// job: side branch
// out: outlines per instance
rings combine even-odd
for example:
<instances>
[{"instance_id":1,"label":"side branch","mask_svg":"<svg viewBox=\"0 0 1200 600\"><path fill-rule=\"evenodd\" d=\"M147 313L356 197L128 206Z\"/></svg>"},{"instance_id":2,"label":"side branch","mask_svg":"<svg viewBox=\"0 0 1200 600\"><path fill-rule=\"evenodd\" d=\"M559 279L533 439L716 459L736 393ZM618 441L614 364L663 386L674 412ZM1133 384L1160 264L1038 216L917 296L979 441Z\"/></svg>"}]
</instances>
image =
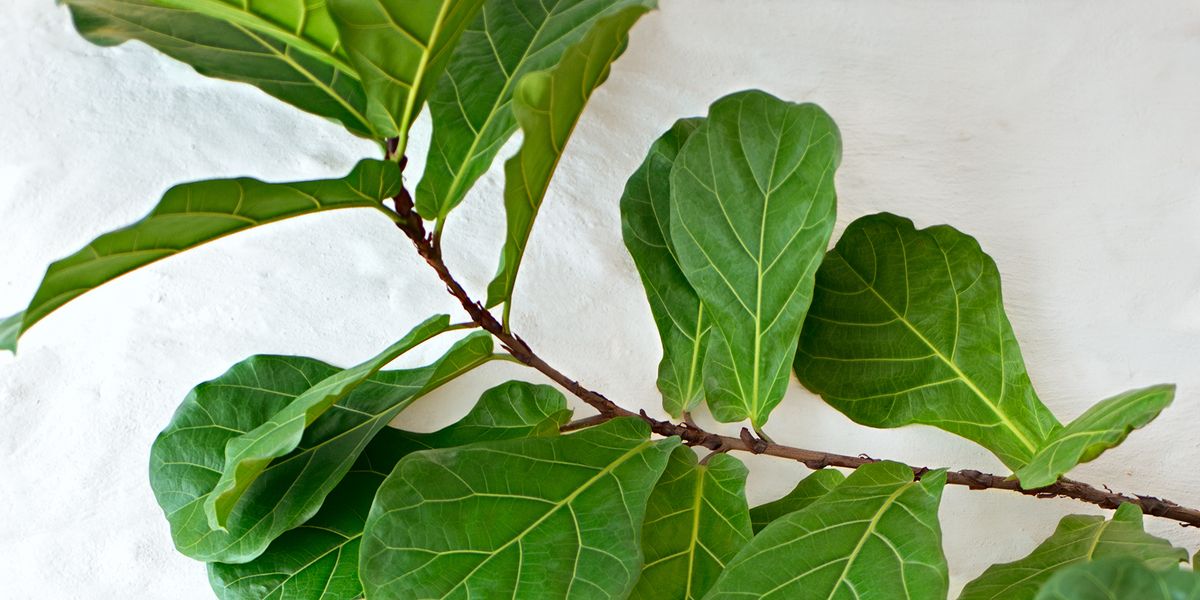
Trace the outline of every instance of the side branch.
<instances>
[{"instance_id":1,"label":"side branch","mask_svg":"<svg viewBox=\"0 0 1200 600\"><path fill-rule=\"evenodd\" d=\"M655 434L666 437L677 436L690 446L701 446L717 452L738 451L769 455L797 461L812 469L835 467L854 469L877 460L869 457L834 454L781 445L758 438L744 428L737 438L712 433L690 423L678 423L652 418L643 411L635 413L619 406L601 394L585 387L554 368L536 355L525 341L505 328L483 305L473 300L451 274L443 260L435 237L427 233L422 218L414 212L412 199L406 188L394 200L400 220L397 224L445 285L448 292L458 300L475 325L493 335L510 354L520 362L537 370L598 411L598 415L567 424L562 429L568 431L592 426L617 417L637 417L647 423ZM1112 510L1127 502L1139 506L1144 514L1175 520L1186 526L1200 527L1200 510L1186 508L1168 500L1147 496L1121 494L1064 478L1049 486L1031 490L1023 489L1016 480L972 470L959 470L947 472L947 483L974 489L1002 489L1040 498L1067 497ZM930 468L913 466L914 478L919 479Z\"/></svg>"}]
</instances>

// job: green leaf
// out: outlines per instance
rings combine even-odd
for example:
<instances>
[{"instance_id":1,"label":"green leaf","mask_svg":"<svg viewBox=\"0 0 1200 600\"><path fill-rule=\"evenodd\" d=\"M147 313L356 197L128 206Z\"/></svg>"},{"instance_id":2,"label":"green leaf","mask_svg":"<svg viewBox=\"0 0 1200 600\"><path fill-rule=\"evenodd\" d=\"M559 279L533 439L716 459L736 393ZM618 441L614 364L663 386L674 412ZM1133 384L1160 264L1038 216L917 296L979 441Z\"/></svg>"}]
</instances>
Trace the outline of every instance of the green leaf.
<instances>
[{"instance_id":1,"label":"green leaf","mask_svg":"<svg viewBox=\"0 0 1200 600\"><path fill-rule=\"evenodd\" d=\"M937 513L946 473L942 470L926 473L919 482L913 482L913 470L899 463L881 462L861 466L834 490L802 510L779 518L754 537L728 566L707 599L744 597L799 598L910 598L929 600L947 597L948 576Z\"/></svg>"},{"instance_id":2,"label":"green leaf","mask_svg":"<svg viewBox=\"0 0 1200 600\"><path fill-rule=\"evenodd\" d=\"M845 476L839 471L829 468L815 471L800 481L787 495L774 501L749 509L753 530L755 535L772 522L788 514L801 510L827 494L834 489L845 480Z\"/></svg>"},{"instance_id":3,"label":"green leaf","mask_svg":"<svg viewBox=\"0 0 1200 600\"><path fill-rule=\"evenodd\" d=\"M1120 444L1132 430L1143 427L1155 418L1174 399L1175 385L1159 385L1125 392L1096 404L1071 423L1056 432L1033 457L1027 465L1015 472L1023 488L1033 489L1051 485L1061 476L1079 464L1093 460L1106 450Z\"/></svg>"},{"instance_id":4,"label":"green leaf","mask_svg":"<svg viewBox=\"0 0 1200 600\"><path fill-rule=\"evenodd\" d=\"M694 450L680 445L671 455L666 468L650 497L642 530L644 558L641 576L630 598L674 598L689 600L701 598L717 579L724 567L752 537L745 487L748 471L741 461L727 454L713 455L707 465L699 465Z\"/></svg>"},{"instance_id":5,"label":"green leaf","mask_svg":"<svg viewBox=\"0 0 1200 600\"><path fill-rule=\"evenodd\" d=\"M272 462L246 490L244 500L235 506L224 531L211 529L204 508L205 500L220 477L225 461L226 442L261 425L318 382L342 370L307 357L255 356L232 367L226 374L194 388L151 449L150 484L169 522L176 547L182 553L197 560L236 563L248 562L263 552L272 540L309 519L379 430L413 401L457 376L493 358L491 337L480 331L457 342L441 359L424 368L379 372L311 424L297 450Z\"/></svg>"},{"instance_id":6,"label":"green leaf","mask_svg":"<svg viewBox=\"0 0 1200 600\"><path fill-rule=\"evenodd\" d=\"M261 225L289 218L342 208L371 207L389 214L380 201L398 193L401 185L400 172L393 163L364 159L343 179L287 183L268 183L248 178L200 181L173 186L148 216L130 226L102 235L74 254L50 265L42 282L22 317L16 314L0 323L0 349L15 350L16 338L45 316L76 297L133 270L222 237Z\"/></svg>"},{"instance_id":7,"label":"green leaf","mask_svg":"<svg viewBox=\"0 0 1200 600\"><path fill-rule=\"evenodd\" d=\"M785 102L761 91L753 90L728 95L710 106L708 120L683 144L671 174L670 234L683 271L708 311L719 335L711 335L704 367L706 400L715 418L723 423L748 419L760 428L784 395L800 329L811 300L815 274L834 226L836 196L832 179L841 157L841 140L833 120L816 105Z\"/></svg>"},{"instance_id":8,"label":"green leaf","mask_svg":"<svg viewBox=\"0 0 1200 600\"><path fill-rule=\"evenodd\" d=\"M506 597L559 599L624 597L632 589L641 559L641 527L649 495L679 439L649 441L649 427L640 420L625 417L561 437L483 443L454 449L419 452L403 458L381 487L369 515L363 540L360 571L367 597L376 600L395 598L448 598L493 597L500 591Z\"/></svg>"},{"instance_id":9,"label":"green leaf","mask_svg":"<svg viewBox=\"0 0 1200 600\"><path fill-rule=\"evenodd\" d=\"M992 565L981 576L965 586L958 600L1026 600L1034 598L1041 586L1057 572L1071 565L1111 556L1128 556L1143 560L1154 569L1170 568L1187 559L1186 551L1172 547L1168 541L1146 534L1143 530L1141 513L1137 506L1128 503L1120 505L1110 521L1098 516L1068 515L1061 520L1054 533L1027 556L1014 562Z\"/></svg>"},{"instance_id":10,"label":"green leaf","mask_svg":"<svg viewBox=\"0 0 1200 600\"><path fill-rule=\"evenodd\" d=\"M397 155L403 155L406 146L408 130L443 71L463 31L478 12L483 0L327 0L347 54L360 75L368 98L366 115L372 126L387 137L399 137Z\"/></svg>"},{"instance_id":11,"label":"green leaf","mask_svg":"<svg viewBox=\"0 0 1200 600\"><path fill-rule=\"evenodd\" d=\"M208 567L210 581L217 596L223 600L354 600L362 597L363 590L358 575L359 546L369 509L379 486L403 456L421 449L451 447L482 441L557 435L559 427L566 423L570 416L565 397L550 386L511 381L485 392L472 410L460 421L434 433L420 434L385 428L372 440L356 463L327 497L319 512L304 524L283 534L259 557L248 563L237 565L210 563Z\"/></svg>"},{"instance_id":12,"label":"green leaf","mask_svg":"<svg viewBox=\"0 0 1200 600\"><path fill-rule=\"evenodd\" d=\"M1076 564L1057 573L1039 591L1034 600L1200 600L1200 574L1179 569L1153 570L1134 558L1126 557L1112 557L1087 563Z\"/></svg>"},{"instance_id":13,"label":"green leaf","mask_svg":"<svg viewBox=\"0 0 1200 600\"><path fill-rule=\"evenodd\" d=\"M237 0L66 0L77 30L85 39L102 46L115 46L131 40L138 40L188 65L203 75L254 85L269 94L302 110L341 122L350 132L363 137L381 139L366 119L367 99L357 74L337 49L336 33L329 28L328 15L318 2L279 3L256 2L253 7ZM213 18L218 12L229 20Z\"/></svg>"},{"instance_id":14,"label":"green leaf","mask_svg":"<svg viewBox=\"0 0 1200 600\"><path fill-rule=\"evenodd\" d=\"M518 127L510 107L517 82L528 73L553 67L569 47L579 41L598 19L631 5L654 7L654 0L546 0L536 5L508 0L485 0L481 15L467 28L442 78L428 99L434 128L424 174L416 190L416 209L428 220L442 220L461 201L477 179L486 171L503 144Z\"/></svg>"},{"instance_id":15,"label":"green leaf","mask_svg":"<svg viewBox=\"0 0 1200 600\"><path fill-rule=\"evenodd\" d=\"M691 410L703 397L701 368L710 324L704 314L704 308L679 266L670 239L670 173L680 148L704 120L692 118L680 120L652 145L645 160L627 182L620 204L624 242L638 269L662 343L663 357L659 365L657 385L662 394L664 408L673 418L680 418L683 412Z\"/></svg>"},{"instance_id":16,"label":"green leaf","mask_svg":"<svg viewBox=\"0 0 1200 600\"><path fill-rule=\"evenodd\" d=\"M393 360L431 338L450 329L449 315L437 315L424 321L399 340L374 357L354 367L337 372L317 382L256 428L228 440L225 449L225 461L221 476L207 497L204 506L211 528L222 531L230 513L250 485L274 459L286 455L298 447L307 428L319 417Z\"/></svg>"},{"instance_id":17,"label":"green leaf","mask_svg":"<svg viewBox=\"0 0 1200 600\"><path fill-rule=\"evenodd\" d=\"M994 262L971 237L943 224L918 231L908 219L885 213L860 218L851 223L819 269L813 304L800 339L795 365L800 381L854 421L873 427L895 427L915 423L932 425L982 444L1014 470L1024 466L1061 425L1037 397L1029 380L1014 333L1003 309L999 274Z\"/></svg>"},{"instance_id":18,"label":"green leaf","mask_svg":"<svg viewBox=\"0 0 1200 600\"><path fill-rule=\"evenodd\" d=\"M585 106L595 89L607 79L611 65L625 50L629 30L648 9L643 6L632 6L597 21L584 38L567 50L558 65L550 70L533 72L520 79L513 100L513 110L524 136L521 148L505 165L505 204L507 219L507 235L497 273L489 285L486 306L491 307L511 299L517 272L537 214L559 160ZM510 309L506 305L504 312L506 320Z\"/></svg>"}]
</instances>

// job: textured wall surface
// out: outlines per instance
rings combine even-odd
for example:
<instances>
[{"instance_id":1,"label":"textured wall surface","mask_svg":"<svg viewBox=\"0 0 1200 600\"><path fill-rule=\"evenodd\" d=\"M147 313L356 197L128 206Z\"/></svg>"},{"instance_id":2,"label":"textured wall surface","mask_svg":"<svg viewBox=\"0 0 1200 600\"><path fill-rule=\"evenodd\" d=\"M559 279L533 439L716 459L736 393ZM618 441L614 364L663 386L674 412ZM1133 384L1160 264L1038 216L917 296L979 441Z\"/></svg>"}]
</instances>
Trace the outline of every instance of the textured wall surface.
<instances>
[{"instance_id":1,"label":"textured wall surface","mask_svg":"<svg viewBox=\"0 0 1200 600\"><path fill-rule=\"evenodd\" d=\"M634 269L621 244L617 199L650 142L678 116L703 114L709 101L739 88L760 87L784 98L819 102L837 119L844 137L838 229L857 216L884 209L912 217L920 227L946 221L976 236L1001 267L1007 306L1039 394L1064 421L1118 390L1165 381L1179 383L1179 397L1162 418L1073 477L1200 505L1200 435L1200 149L1200 5L1192 1L795 1L663 0L663 7L636 26L630 48L579 124L538 222L517 292L513 326L559 368L626 405L656 410L657 337ZM175 553L146 475L149 446L189 388L251 353L301 353L344 365L371 355L429 314L455 307L388 221L369 211L342 211L260 228L146 268L75 301L31 330L18 357L0 356L0 596L7 598L210 598L203 566ZM210 80L139 45L99 49L75 36L65 11L48 0L6 0L0 7L6 29L0 39L0 315L22 309L49 262L72 252L96 235L141 217L175 181L243 175L280 180L339 175L376 148L319 119L299 113L250 87ZM1023 555L1070 512L1101 512L1077 503L948 488L941 511L954 590L991 564ZM795 384L769 427L777 439L806 447L898 459L914 464L1002 471L997 459L969 443L928 427L874 430L857 427ZM482 295L502 239L501 179L495 168L447 224L448 260L472 292ZM489 366L427 398L402 417L403 425L429 430L455 419L482 390L508 377L540 378L507 363ZM787 490L806 470L774 459L751 458L750 501L764 501ZM1148 517L1149 530L1197 550L1200 533ZM428 129L421 123L411 170L419 173Z\"/></svg>"}]
</instances>

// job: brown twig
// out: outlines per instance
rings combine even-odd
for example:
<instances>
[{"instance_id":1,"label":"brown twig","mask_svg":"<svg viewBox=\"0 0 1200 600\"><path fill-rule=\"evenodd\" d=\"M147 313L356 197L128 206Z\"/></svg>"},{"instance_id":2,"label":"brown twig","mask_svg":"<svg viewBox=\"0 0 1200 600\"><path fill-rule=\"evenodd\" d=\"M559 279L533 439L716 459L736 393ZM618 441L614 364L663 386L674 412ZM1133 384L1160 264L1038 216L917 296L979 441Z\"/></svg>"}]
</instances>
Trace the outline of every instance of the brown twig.
<instances>
[{"instance_id":1,"label":"brown twig","mask_svg":"<svg viewBox=\"0 0 1200 600\"><path fill-rule=\"evenodd\" d=\"M851 456L808 450L769 442L743 428L738 438L708 432L691 422L677 423L653 418L642 411L635 413L619 406L601 394L579 384L544 361L518 336L503 327L487 308L472 299L454 278L442 259L440 249L432 236L426 233L424 222L414 210L412 199L406 188L394 200L400 220L397 224L445 285L449 293L457 299L477 326L491 333L515 359L537 370L598 411L598 415L568 423L561 430L569 431L590 427L618 417L636 417L647 423L655 434L666 437L677 436L687 445L704 447L715 452L739 451L773 456L797 461L812 469L835 467L853 469L878 460L867 456ZM1138 505L1144 514L1180 521L1184 526L1200 527L1200 510L1187 508L1170 501L1149 496L1121 494L1064 478L1049 486L1031 490L1023 489L1015 479L965 469L947 472L947 483L974 489L1002 489L1040 498L1067 497L1112 510L1126 502ZM916 480L931 469L925 467L912 467Z\"/></svg>"}]
</instances>

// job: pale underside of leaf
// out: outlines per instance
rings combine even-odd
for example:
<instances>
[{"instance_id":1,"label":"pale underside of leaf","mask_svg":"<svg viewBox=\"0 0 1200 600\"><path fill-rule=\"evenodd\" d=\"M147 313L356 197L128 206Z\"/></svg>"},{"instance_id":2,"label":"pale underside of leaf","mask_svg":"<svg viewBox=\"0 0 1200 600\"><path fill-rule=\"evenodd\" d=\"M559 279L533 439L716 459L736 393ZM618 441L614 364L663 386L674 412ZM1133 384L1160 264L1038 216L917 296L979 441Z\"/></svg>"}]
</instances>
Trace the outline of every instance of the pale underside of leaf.
<instances>
[{"instance_id":1,"label":"pale underside of leaf","mask_svg":"<svg viewBox=\"0 0 1200 600\"><path fill-rule=\"evenodd\" d=\"M671 174L670 236L682 270L714 324L704 362L705 398L716 420L727 422L747 419L761 427L784 395L800 329L812 297L814 277L834 226L836 198L833 179L841 154L840 136L831 118L816 105L789 103L755 89L728 95L710 106L707 120L687 140L676 159Z\"/></svg>"},{"instance_id":2,"label":"pale underside of leaf","mask_svg":"<svg viewBox=\"0 0 1200 600\"><path fill-rule=\"evenodd\" d=\"M580 40L598 19L631 5L654 6L653 0L554 0L531 3L492 0L485 2L478 17L465 31L443 76L429 98L433 130L425 171L416 190L416 209L428 220L444 220L449 211L459 204L475 181L487 170L499 149L518 127L510 106L516 84L525 74L550 68L557 64L565 50Z\"/></svg>"},{"instance_id":3,"label":"pale underside of leaf","mask_svg":"<svg viewBox=\"0 0 1200 600\"><path fill-rule=\"evenodd\" d=\"M15 347L16 337L50 313L80 295L133 270L214 240L258 226L294 217L347 208L374 208L386 214L392 214L383 207L382 200L397 193L401 183L399 171L394 164L375 160L363 160L345 178L292 183L269 183L247 178L203 181L178 185L168 190L153 211L145 218L127 227L102 235L74 254L50 265L41 284L17 325L15 315L0 323L0 349L7 340ZM6 340L5 331L15 332Z\"/></svg>"},{"instance_id":4,"label":"pale underside of leaf","mask_svg":"<svg viewBox=\"0 0 1200 600\"><path fill-rule=\"evenodd\" d=\"M855 421L875 427L894 427L915 423L933 425L972 440L990 449L1011 469L1023 467L1061 425L1035 395L1002 304L999 274L995 265L973 238L944 225L918 231L908 219L880 212L854 221L819 269L813 304L801 335L795 370L802 383Z\"/></svg>"}]
</instances>

